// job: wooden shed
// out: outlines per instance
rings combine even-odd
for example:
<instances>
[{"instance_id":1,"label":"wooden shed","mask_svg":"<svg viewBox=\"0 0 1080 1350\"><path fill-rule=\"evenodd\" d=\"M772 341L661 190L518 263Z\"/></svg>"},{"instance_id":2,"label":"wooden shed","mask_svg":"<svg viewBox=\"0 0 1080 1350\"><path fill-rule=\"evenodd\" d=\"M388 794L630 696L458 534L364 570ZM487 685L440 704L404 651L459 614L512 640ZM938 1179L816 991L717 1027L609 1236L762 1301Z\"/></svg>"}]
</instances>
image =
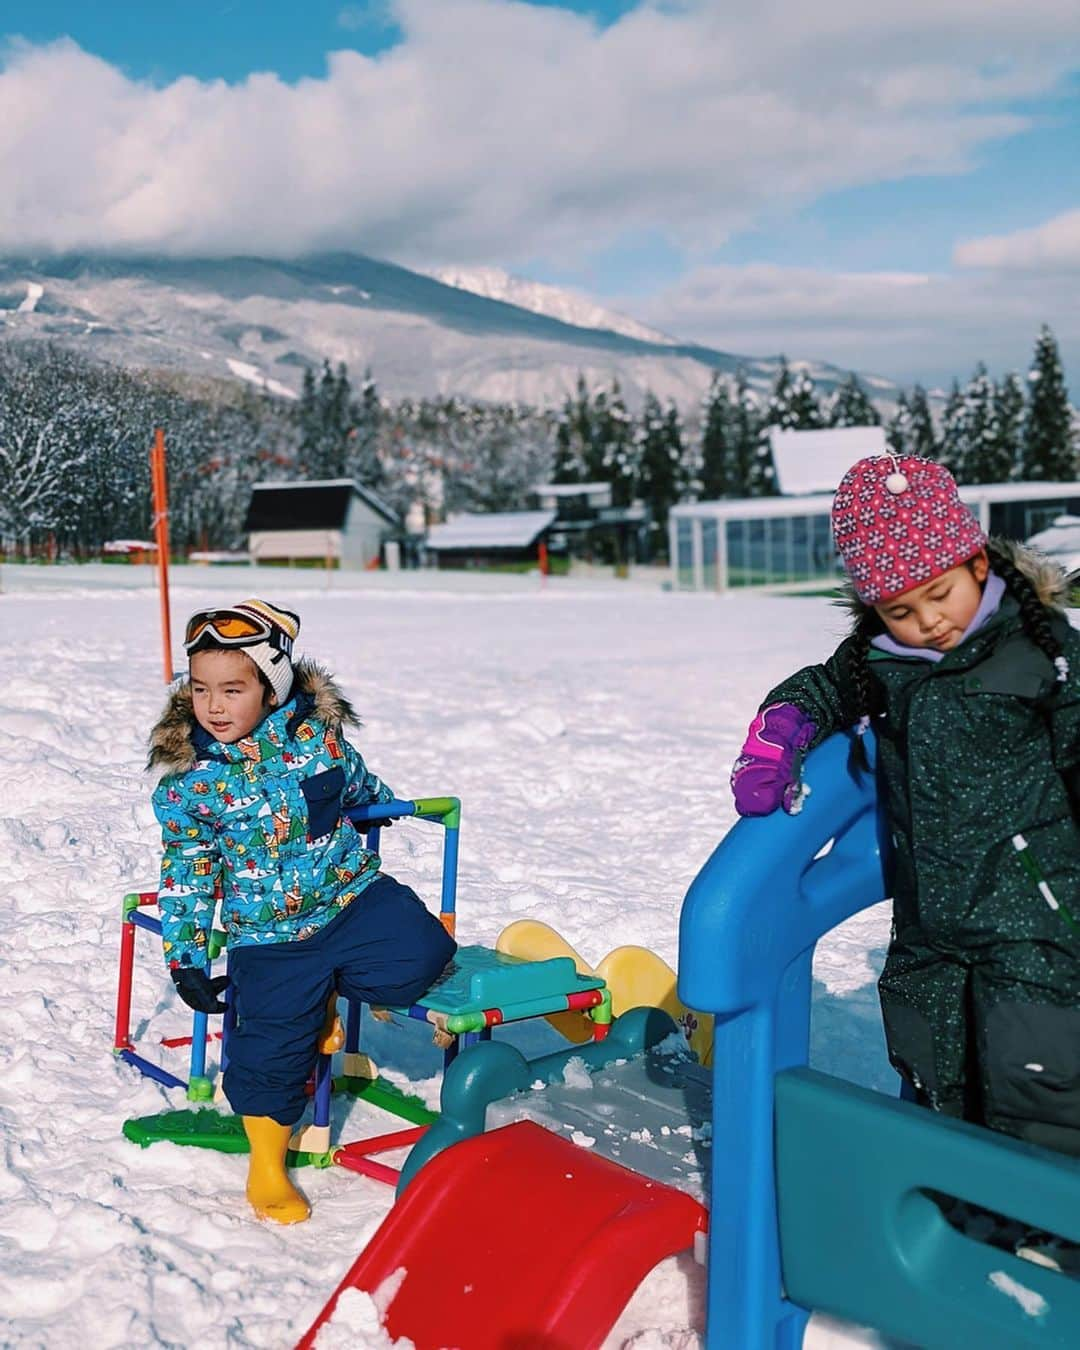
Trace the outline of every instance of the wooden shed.
<instances>
[{"instance_id":1,"label":"wooden shed","mask_svg":"<svg viewBox=\"0 0 1080 1350\"><path fill-rule=\"evenodd\" d=\"M258 563L318 560L327 565L357 570L378 565L384 543L401 536L400 518L373 492L348 479L307 482L274 482L254 484L244 527L248 534L251 560Z\"/></svg>"}]
</instances>

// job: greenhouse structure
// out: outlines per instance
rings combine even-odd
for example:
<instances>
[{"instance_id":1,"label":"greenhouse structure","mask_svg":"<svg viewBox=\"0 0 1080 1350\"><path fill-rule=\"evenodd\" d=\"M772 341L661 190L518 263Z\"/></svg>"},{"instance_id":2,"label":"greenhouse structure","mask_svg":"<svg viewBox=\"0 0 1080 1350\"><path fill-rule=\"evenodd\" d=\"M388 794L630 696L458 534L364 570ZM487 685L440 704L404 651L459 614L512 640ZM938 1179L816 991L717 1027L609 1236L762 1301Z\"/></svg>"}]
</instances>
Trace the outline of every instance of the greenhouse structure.
<instances>
[{"instance_id":1,"label":"greenhouse structure","mask_svg":"<svg viewBox=\"0 0 1080 1350\"><path fill-rule=\"evenodd\" d=\"M832 541L830 522L832 491L800 495L729 499L682 504L671 509L668 528L673 585L679 589L723 591L739 587L756 586L790 589L830 589L840 572ZM960 495L988 533L1024 541L1064 514L1080 516L1080 482L1017 482L961 486Z\"/></svg>"}]
</instances>

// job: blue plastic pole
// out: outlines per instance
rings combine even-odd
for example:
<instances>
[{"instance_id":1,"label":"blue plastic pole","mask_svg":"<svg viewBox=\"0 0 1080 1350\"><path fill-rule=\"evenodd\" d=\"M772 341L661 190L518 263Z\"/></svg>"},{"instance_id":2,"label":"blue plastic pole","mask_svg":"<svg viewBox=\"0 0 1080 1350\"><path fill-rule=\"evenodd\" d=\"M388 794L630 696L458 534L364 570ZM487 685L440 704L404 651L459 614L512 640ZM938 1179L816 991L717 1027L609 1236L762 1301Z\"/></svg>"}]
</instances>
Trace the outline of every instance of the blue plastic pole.
<instances>
[{"instance_id":1,"label":"blue plastic pole","mask_svg":"<svg viewBox=\"0 0 1080 1350\"><path fill-rule=\"evenodd\" d=\"M885 896L873 773L855 767L850 736L837 734L807 757L802 775L811 789L801 812L740 821L722 841L691 886L684 903L680 927L679 993L686 1006L715 1014L711 1219L709 1241L706 1343L709 1350L793 1350L801 1344L808 1313L783 1297L773 1149L776 1073L807 1062L813 948L819 937L850 915ZM865 736L866 750L873 757L872 736Z\"/></svg>"},{"instance_id":2,"label":"blue plastic pole","mask_svg":"<svg viewBox=\"0 0 1080 1350\"><path fill-rule=\"evenodd\" d=\"M331 1070L332 1058L330 1054L320 1054L316 1065L313 1125L320 1127L329 1125L330 1121L332 1078Z\"/></svg>"},{"instance_id":3,"label":"blue plastic pole","mask_svg":"<svg viewBox=\"0 0 1080 1350\"><path fill-rule=\"evenodd\" d=\"M192 1079L205 1077L206 1057L206 1041L208 1030L208 1014L197 1010L193 1012L190 1064L190 1075Z\"/></svg>"},{"instance_id":4,"label":"blue plastic pole","mask_svg":"<svg viewBox=\"0 0 1080 1350\"><path fill-rule=\"evenodd\" d=\"M143 1075L152 1079L167 1087L187 1088L187 1084L179 1078L142 1057L133 1051L125 1049L118 1052L118 1057L139 1070Z\"/></svg>"},{"instance_id":5,"label":"blue plastic pole","mask_svg":"<svg viewBox=\"0 0 1080 1350\"><path fill-rule=\"evenodd\" d=\"M459 827L446 827L444 841L442 886L441 897L441 909L444 914L454 914L456 910L456 895L459 843Z\"/></svg>"}]
</instances>

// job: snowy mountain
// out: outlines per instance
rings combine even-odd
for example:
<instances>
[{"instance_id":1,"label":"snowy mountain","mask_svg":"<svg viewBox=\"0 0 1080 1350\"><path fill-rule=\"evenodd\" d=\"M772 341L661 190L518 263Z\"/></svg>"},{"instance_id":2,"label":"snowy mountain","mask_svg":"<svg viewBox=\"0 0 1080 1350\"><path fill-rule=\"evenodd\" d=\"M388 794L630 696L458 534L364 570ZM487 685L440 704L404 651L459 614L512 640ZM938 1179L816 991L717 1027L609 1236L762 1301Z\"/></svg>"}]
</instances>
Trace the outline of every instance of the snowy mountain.
<instances>
[{"instance_id":1,"label":"snowy mountain","mask_svg":"<svg viewBox=\"0 0 1080 1350\"><path fill-rule=\"evenodd\" d=\"M587 297L573 291L520 278L494 267L466 268L445 267L432 270L429 274L447 285L557 319L573 326L610 331L651 343L678 346L677 340L621 314L603 308Z\"/></svg>"},{"instance_id":2,"label":"snowy mountain","mask_svg":"<svg viewBox=\"0 0 1080 1350\"><path fill-rule=\"evenodd\" d=\"M603 310L584 298L489 271L453 274L453 283L360 255L338 252L285 261L246 257L199 259L75 255L0 259L0 340L46 340L71 346L85 355L129 367L166 367L219 378L245 380L281 394L297 393L306 367L343 360L355 375L370 367L384 396L444 394L543 405L557 405L573 389L580 372L591 387L617 378L632 409L648 390L687 409L698 403L715 370L733 373L741 364L752 385L765 390L774 378L779 358L749 358L675 340ZM808 372L825 393L845 374L825 364L807 363ZM887 412L899 389L889 382L873 379L873 393Z\"/></svg>"}]
</instances>

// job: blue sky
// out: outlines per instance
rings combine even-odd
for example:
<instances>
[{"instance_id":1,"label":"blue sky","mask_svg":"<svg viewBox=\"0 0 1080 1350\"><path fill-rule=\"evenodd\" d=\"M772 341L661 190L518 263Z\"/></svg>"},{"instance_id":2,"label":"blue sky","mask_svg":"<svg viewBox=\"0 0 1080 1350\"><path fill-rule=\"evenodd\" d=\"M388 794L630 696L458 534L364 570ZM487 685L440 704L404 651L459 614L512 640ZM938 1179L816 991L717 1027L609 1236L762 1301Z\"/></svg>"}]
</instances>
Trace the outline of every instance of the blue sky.
<instances>
[{"instance_id":1,"label":"blue sky","mask_svg":"<svg viewBox=\"0 0 1080 1350\"><path fill-rule=\"evenodd\" d=\"M0 76L29 110L24 141L0 139L0 167L31 191L0 219L0 248L155 246L189 252L350 247L414 265L499 265L537 280L572 285L679 335L751 354L781 351L930 382L967 373L978 358L998 368L1023 364L1040 322L1051 322L1080 378L1080 327L1066 298L1080 271L1080 43L1072 3L1038 0L984 7L971 0L882 0L872 11L852 0L820 0L811 12L789 0L765 0L752 11L713 0L533 0L311 0L307 3L192 0L181 7L10 0L0 10L7 55ZM118 170L114 194L80 174L90 161ZM37 91L60 85L72 95L44 112Z\"/></svg>"},{"instance_id":2,"label":"blue sky","mask_svg":"<svg viewBox=\"0 0 1080 1350\"><path fill-rule=\"evenodd\" d=\"M391 48L403 35L388 6L379 0L264 0L193 0L152 8L138 0L113 0L89 4L82 0L9 0L0 9L3 32L41 44L67 36L139 79L169 80L184 75L235 82L257 71L273 71L290 82L306 77L320 78L326 74L326 52L347 47L370 56ZM535 7L569 9L606 26L634 8L636 0L601 0L597 4L563 3L559 0L530 0Z\"/></svg>"}]
</instances>

